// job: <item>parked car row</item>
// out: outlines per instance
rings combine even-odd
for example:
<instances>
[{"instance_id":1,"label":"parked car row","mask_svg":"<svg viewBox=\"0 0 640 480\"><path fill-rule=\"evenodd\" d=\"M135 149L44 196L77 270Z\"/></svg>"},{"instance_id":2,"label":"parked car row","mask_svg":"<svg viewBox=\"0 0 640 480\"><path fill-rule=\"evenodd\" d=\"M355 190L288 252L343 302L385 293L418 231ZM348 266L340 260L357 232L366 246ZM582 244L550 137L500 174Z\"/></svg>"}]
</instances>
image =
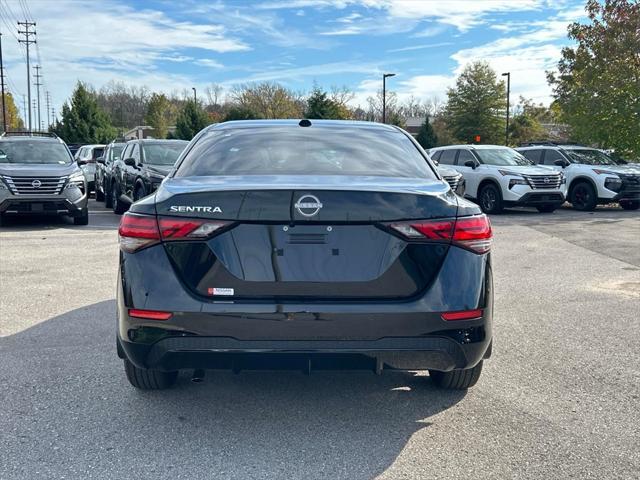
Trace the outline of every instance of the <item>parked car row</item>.
<instances>
[{"instance_id":1,"label":"parked car row","mask_svg":"<svg viewBox=\"0 0 640 480\"><path fill-rule=\"evenodd\" d=\"M182 140L167 140L145 139L143 140L131 140L125 143L115 141L107 145L103 156L97 159L96 180L96 200L105 202L106 206L112 208L114 213L123 214L132 203L154 192L172 168L175 162L188 143Z\"/></svg>"},{"instance_id":2,"label":"parked car row","mask_svg":"<svg viewBox=\"0 0 640 480\"><path fill-rule=\"evenodd\" d=\"M568 200L576 210L591 211L599 204L618 202L624 210L637 210L640 206L640 167L632 164L618 165L601 150L575 145L560 145L545 143L527 145L516 149L493 145L456 145L433 148L429 152L433 160L461 174L466 184L465 196L479 204L484 212L494 214L509 206L534 206L541 212L552 212Z\"/></svg>"}]
</instances>

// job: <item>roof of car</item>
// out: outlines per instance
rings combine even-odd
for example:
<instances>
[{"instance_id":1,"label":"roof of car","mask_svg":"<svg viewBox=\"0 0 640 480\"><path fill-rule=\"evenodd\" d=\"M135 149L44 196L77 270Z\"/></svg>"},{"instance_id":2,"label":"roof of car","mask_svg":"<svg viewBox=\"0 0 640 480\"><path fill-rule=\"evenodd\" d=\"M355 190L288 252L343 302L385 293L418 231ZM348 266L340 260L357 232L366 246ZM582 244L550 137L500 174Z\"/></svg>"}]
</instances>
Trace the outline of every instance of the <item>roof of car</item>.
<instances>
[{"instance_id":1,"label":"roof of car","mask_svg":"<svg viewBox=\"0 0 640 480\"><path fill-rule=\"evenodd\" d=\"M439 150L454 149L469 148L477 150L490 149L506 149L511 148L501 145L489 145L481 144L483 145L469 144L461 144L459 145L451 145L439 147L436 147L430 150Z\"/></svg>"},{"instance_id":2,"label":"roof of car","mask_svg":"<svg viewBox=\"0 0 640 480\"><path fill-rule=\"evenodd\" d=\"M36 136L25 135L23 136L0 136L0 141L27 141L34 142L32 141L43 142L47 142L64 143L60 138L56 137Z\"/></svg>"},{"instance_id":3,"label":"roof of car","mask_svg":"<svg viewBox=\"0 0 640 480\"><path fill-rule=\"evenodd\" d=\"M515 148L518 150L522 150L545 149L559 149L582 150L597 150L590 147L586 147L582 145L560 144L555 145L553 144L549 145L549 144L539 145L529 145Z\"/></svg>"},{"instance_id":4,"label":"roof of car","mask_svg":"<svg viewBox=\"0 0 640 480\"><path fill-rule=\"evenodd\" d=\"M316 127L347 127L368 128L391 131L397 131L397 127L374 122L345 120L291 119L281 119L277 120L247 120L231 121L209 125L206 130L219 129L244 128L290 126L300 126L301 128ZM307 126L301 125L302 121L311 123Z\"/></svg>"},{"instance_id":5,"label":"roof of car","mask_svg":"<svg viewBox=\"0 0 640 480\"><path fill-rule=\"evenodd\" d=\"M187 140L177 139L159 139L147 138L145 139L132 139L127 141L126 143L139 142L144 144L145 143L178 143L176 142L184 143L188 143L188 141Z\"/></svg>"}]
</instances>

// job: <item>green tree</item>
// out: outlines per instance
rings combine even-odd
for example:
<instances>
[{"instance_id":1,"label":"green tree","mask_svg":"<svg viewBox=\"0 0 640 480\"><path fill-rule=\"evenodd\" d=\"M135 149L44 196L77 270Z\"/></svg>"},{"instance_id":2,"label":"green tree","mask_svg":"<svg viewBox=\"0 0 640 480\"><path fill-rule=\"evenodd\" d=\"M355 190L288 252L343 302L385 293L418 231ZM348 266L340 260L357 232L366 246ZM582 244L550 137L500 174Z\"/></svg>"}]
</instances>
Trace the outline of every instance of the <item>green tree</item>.
<instances>
[{"instance_id":1,"label":"green tree","mask_svg":"<svg viewBox=\"0 0 640 480\"><path fill-rule=\"evenodd\" d=\"M495 71L485 62L474 62L466 67L457 79L455 87L448 90L448 101L445 111L447 122L452 134L461 142L473 142L476 135L481 136L481 143L503 143L505 134L506 94L504 81L498 81Z\"/></svg>"},{"instance_id":2,"label":"green tree","mask_svg":"<svg viewBox=\"0 0 640 480\"><path fill-rule=\"evenodd\" d=\"M176 138L187 140L191 140L197 133L209 124L208 117L205 111L194 101L191 100L186 102L177 119L176 126Z\"/></svg>"},{"instance_id":3,"label":"green tree","mask_svg":"<svg viewBox=\"0 0 640 480\"><path fill-rule=\"evenodd\" d=\"M145 121L148 125L154 128L154 136L157 138L166 138L168 130L171 114L171 105L168 98L163 94L159 94L153 93L148 103Z\"/></svg>"},{"instance_id":4,"label":"green tree","mask_svg":"<svg viewBox=\"0 0 640 480\"><path fill-rule=\"evenodd\" d=\"M548 135L541 122L552 122L552 115L550 109L541 104L536 104L531 100L520 97L519 102L514 110L514 114L510 122L509 129L509 143L516 146L522 143L538 140L546 140Z\"/></svg>"},{"instance_id":5,"label":"green tree","mask_svg":"<svg viewBox=\"0 0 640 480\"><path fill-rule=\"evenodd\" d=\"M61 120L51 129L67 143L107 143L117 136L117 130L111 125L105 112L98 106L95 93L88 89L82 82L78 82L71 98L70 104L66 101L62 109Z\"/></svg>"},{"instance_id":6,"label":"green tree","mask_svg":"<svg viewBox=\"0 0 640 480\"><path fill-rule=\"evenodd\" d=\"M435 147L437 144L438 139L432 126L428 114L427 114L423 123L419 131L416 139L424 149L429 149Z\"/></svg>"},{"instance_id":7,"label":"green tree","mask_svg":"<svg viewBox=\"0 0 640 480\"><path fill-rule=\"evenodd\" d=\"M602 147L614 148L621 153L640 155L640 34L640 3L636 0L588 0L586 6L589 23L574 22L568 28L568 36L577 42L577 46L563 48L557 72L547 74L556 102L560 107L563 121L571 126L574 139L582 142L596 144Z\"/></svg>"},{"instance_id":8,"label":"green tree","mask_svg":"<svg viewBox=\"0 0 640 480\"><path fill-rule=\"evenodd\" d=\"M24 125L23 121L20 116L18 109L11 93L6 92L0 104L0 124L3 131L13 131L22 129ZM5 110L6 108L7 125L5 126L1 110L4 105Z\"/></svg>"},{"instance_id":9,"label":"green tree","mask_svg":"<svg viewBox=\"0 0 640 480\"><path fill-rule=\"evenodd\" d=\"M344 106L330 98L329 95L318 86L315 85L310 95L307 99L305 113L305 117L309 119L348 119L351 113Z\"/></svg>"},{"instance_id":10,"label":"green tree","mask_svg":"<svg viewBox=\"0 0 640 480\"><path fill-rule=\"evenodd\" d=\"M232 96L236 104L252 112L257 118L270 119L295 118L301 118L303 109L301 104L295 93L276 83L268 82L263 82L256 84L241 85L232 92Z\"/></svg>"},{"instance_id":11,"label":"green tree","mask_svg":"<svg viewBox=\"0 0 640 480\"><path fill-rule=\"evenodd\" d=\"M222 118L222 121L243 120L255 119L259 117L252 110L247 107L240 105L231 104L226 110L225 114Z\"/></svg>"}]
</instances>

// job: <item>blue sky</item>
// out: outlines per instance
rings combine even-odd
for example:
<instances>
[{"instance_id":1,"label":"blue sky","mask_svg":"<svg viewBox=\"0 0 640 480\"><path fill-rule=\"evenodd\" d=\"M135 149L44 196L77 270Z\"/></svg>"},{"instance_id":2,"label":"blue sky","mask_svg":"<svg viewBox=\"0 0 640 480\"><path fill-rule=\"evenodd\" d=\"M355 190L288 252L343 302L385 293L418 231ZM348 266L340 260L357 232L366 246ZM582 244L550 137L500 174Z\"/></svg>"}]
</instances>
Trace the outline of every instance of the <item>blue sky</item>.
<instances>
[{"instance_id":1,"label":"blue sky","mask_svg":"<svg viewBox=\"0 0 640 480\"><path fill-rule=\"evenodd\" d=\"M98 88L112 79L167 92L204 88L216 82L229 91L234 85L254 81L277 81L297 91L308 91L315 81L324 87L347 86L356 93L353 104L361 104L380 87L382 71L398 74L388 84L403 99L409 97L446 99L446 88L453 84L456 75L470 61L485 59L499 72L512 71L512 93L548 103L551 94L545 80L545 70L554 69L562 47L569 44L566 34L567 23L583 19L584 0L319 0L248 1L144 0L135 1L105 0L0 0L4 51L10 90L18 94L26 94L26 71L23 48L16 42L15 20L28 16L37 22L38 47L31 54L42 65L45 87L58 111L79 78Z\"/></svg>"}]
</instances>

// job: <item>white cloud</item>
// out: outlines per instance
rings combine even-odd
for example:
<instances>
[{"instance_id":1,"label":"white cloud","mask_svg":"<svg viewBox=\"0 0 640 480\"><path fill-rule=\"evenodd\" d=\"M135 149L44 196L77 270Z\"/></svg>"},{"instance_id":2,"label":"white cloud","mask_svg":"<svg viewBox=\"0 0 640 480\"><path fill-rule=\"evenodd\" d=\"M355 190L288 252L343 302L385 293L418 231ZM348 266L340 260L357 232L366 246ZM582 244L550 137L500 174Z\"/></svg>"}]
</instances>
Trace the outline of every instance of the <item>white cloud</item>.
<instances>
[{"instance_id":1,"label":"white cloud","mask_svg":"<svg viewBox=\"0 0 640 480\"><path fill-rule=\"evenodd\" d=\"M437 43L427 44L414 45L406 47L400 48L390 49L386 52L392 53L396 53L401 52L418 50L425 49L434 48L453 45L453 42L441 42Z\"/></svg>"},{"instance_id":2,"label":"white cloud","mask_svg":"<svg viewBox=\"0 0 640 480\"><path fill-rule=\"evenodd\" d=\"M217 61L213 59L206 58L202 58L194 61L195 64L206 67L210 68L219 69L224 68L224 65Z\"/></svg>"}]
</instances>

